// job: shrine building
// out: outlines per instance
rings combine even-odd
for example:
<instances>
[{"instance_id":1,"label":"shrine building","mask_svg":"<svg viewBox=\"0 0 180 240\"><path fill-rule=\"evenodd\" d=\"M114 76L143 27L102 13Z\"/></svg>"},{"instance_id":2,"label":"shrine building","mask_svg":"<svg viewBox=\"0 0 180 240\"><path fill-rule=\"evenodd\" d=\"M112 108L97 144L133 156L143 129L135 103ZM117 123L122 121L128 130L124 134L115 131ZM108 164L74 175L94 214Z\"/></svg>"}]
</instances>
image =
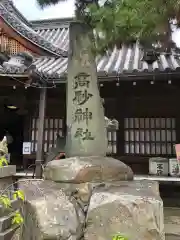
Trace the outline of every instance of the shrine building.
<instances>
[{"instance_id":1,"label":"shrine building","mask_svg":"<svg viewBox=\"0 0 180 240\"><path fill-rule=\"evenodd\" d=\"M24 163L28 165L33 163L37 157L41 157L42 153L44 158L49 149L54 146L57 132L62 138L65 136L67 67L69 46L69 25L72 19L61 19L29 21L19 12L10 0L1 0L0 5L0 117L0 138L2 139L5 134L9 135L10 142L9 146L10 156L10 162L20 168ZM180 113L178 105L180 101L180 57L174 54L168 56L163 54L159 56L158 60L149 65L143 59L143 52L137 44L133 46L124 46L120 49L115 48L108 56L100 57L96 59L100 93L105 105L105 115L109 118L116 118L119 122L119 130L108 135L110 154L130 165L135 173L147 174L148 170L148 159L152 156L160 156L171 157L175 156L174 145L180 141ZM39 117L41 122L44 121L44 130L38 123Z\"/></svg>"}]
</instances>

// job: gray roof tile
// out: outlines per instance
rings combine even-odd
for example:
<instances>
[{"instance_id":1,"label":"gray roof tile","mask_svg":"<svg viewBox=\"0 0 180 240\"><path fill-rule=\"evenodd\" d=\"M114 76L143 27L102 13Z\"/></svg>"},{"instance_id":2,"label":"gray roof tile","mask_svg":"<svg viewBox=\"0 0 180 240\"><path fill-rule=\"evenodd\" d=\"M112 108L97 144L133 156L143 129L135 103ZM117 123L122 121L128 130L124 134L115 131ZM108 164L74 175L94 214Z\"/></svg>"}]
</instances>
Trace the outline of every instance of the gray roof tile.
<instances>
[{"instance_id":1,"label":"gray roof tile","mask_svg":"<svg viewBox=\"0 0 180 240\"><path fill-rule=\"evenodd\" d=\"M69 24L71 21L71 19L65 19L61 21L57 20L34 21L28 24L26 19L17 11L13 4L11 0L2 0L0 3L0 14L3 19L6 22L20 34L25 38L52 54L53 57L45 56L34 59L34 63L36 66L36 71L42 75L48 78L55 78L59 79L67 74L67 56L69 45ZM142 53L137 43L134 46L128 47L124 45L121 49L114 48L112 52L108 56L98 57L96 59L98 75L101 76L119 76L129 74L135 74L159 72L171 72L180 71L180 59L172 55L168 57L162 54L160 56L158 61L154 62L152 66L150 66L145 62L141 61L142 57Z\"/></svg>"},{"instance_id":2,"label":"gray roof tile","mask_svg":"<svg viewBox=\"0 0 180 240\"><path fill-rule=\"evenodd\" d=\"M99 57L98 56L96 60L97 64L97 68L98 74L103 76L110 75L115 75L139 73L150 72L150 73L155 72L176 71L180 71L180 58L173 55L168 57L162 54L160 56L158 61L154 62L152 66L148 65L146 62L142 61L142 52L138 44L133 45L135 46L131 46L127 47L125 44L121 49L114 48L112 52L107 56ZM55 44L59 47L64 49L68 52L69 42L69 30L68 26L61 27L54 29L40 29L36 31L42 36L47 36L48 40ZM44 65L41 69L46 75L50 77L56 75L62 76L66 74L67 68L67 60L62 58L57 60L56 59L49 61L49 57L47 60L47 65ZM44 60L38 60L37 70L39 67L40 61L46 61ZM50 66L57 66L54 68ZM48 35L50 36L48 39Z\"/></svg>"}]
</instances>

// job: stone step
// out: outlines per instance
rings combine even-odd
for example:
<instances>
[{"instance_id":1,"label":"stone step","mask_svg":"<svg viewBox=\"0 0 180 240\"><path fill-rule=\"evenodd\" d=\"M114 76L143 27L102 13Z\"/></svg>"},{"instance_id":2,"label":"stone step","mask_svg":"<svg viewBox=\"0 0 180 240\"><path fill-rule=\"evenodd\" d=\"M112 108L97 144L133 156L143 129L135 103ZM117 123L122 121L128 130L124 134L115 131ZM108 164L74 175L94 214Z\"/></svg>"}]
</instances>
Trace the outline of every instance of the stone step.
<instances>
[{"instance_id":1,"label":"stone step","mask_svg":"<svg viewBox=\"0 0 180 240\"><path fill-rule=\"evenodd\" d=\"M13 236L17 228L11 228L1 233L0 234L0 240L8 240L12 239Z\"/></svg>"},{"instance_id":2,"label":"stone step","mask_svg":"<svg viewBox=\"0 0 180 240\"><path fill-rule=\"evenodd\" d=\"M165 207L164 210L164 216L168 217L172 216L176 216L180 217L180 208L174 207Z\"/></svg>"},{"instance_id":3,"label":"stone step","mask_svg":"<svg viewBox=\"0 0 180 240\"><path fill-rule=\"evenodd\" d=\"M179 229L180 223L180 209L178 208L174 208L170 207L166 208L165 206L164 211L164 218L165 228L166 236L166 240L180 240L180 227Z\"/></svg>"},{"instance_id":4,"label":"stone step","mask_svg":"<svg viewBox=\"0 0 180 240\"><path fill-rule=\"evenodd\" d=\"M166 207L175 207L180 208L180 203L179 198L170 198L172 197L166 198L162 197L163 203L165 208Z\"/></svg>"},{"instance_id":5,"label":"stone step","mask_svg":"<svg viewBox=\"0 0 180 240\"><path fill-rule=\"evenodd\" d=\"M15 175L16 173L16 166L14 165L7 165L9 166L4 166L0 168L0 179L3 178Z\"/></svg>"},{"instance_id":6,"label":"stone step","mask_svg":"<svg viewBox=\"0 0 180 240\"><path fill-rule=\"evenodd\" d=\"M12 215L5 216L0 218L0 232L2 232L8 229L9 228L11 228L12 224L13 215L11 214Z\"/></svg>"}]
</instances>

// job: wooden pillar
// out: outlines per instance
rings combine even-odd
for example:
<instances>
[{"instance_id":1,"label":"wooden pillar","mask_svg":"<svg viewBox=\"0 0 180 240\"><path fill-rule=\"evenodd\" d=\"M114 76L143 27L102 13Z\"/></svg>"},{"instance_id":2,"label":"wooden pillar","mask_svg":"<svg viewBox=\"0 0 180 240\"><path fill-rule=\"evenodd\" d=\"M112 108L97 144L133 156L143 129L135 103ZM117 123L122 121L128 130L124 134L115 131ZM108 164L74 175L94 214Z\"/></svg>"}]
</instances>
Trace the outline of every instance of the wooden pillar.
<instances>
[{"instance_id":1,"label":"wooden pillar","mask_svg":"<svg viewBox=\"0 0 180 240\"><path fill-rule=\"evenodd\" d=\"M124 150L125 146L124 131L124 124L125 110L126 100L125 96L122 95L122 90L121 92L120 88L117 88L116 99L117 99L116 110L117 115L116 116L117 121L118 119L119 124L119 128L117 132L117 155L119 156L123 156L125 152Z\"/></svg>"},{"instance_id":2,"label":"wooden pillar","mask_svg":"<svg viewBox=\"0 0 180 240\"><path fill-rule=\"evenodd\" d=\"M45 113L46 107L46 95L47 89L45 87L40 89L40 93L39 110L39 116L38 133L37 147L36 158L36 171L35 169L36 178L41 178L42 174L42 168L41 166L43 158L43 148L44 130Z\"/></svg>"}]
</instances>

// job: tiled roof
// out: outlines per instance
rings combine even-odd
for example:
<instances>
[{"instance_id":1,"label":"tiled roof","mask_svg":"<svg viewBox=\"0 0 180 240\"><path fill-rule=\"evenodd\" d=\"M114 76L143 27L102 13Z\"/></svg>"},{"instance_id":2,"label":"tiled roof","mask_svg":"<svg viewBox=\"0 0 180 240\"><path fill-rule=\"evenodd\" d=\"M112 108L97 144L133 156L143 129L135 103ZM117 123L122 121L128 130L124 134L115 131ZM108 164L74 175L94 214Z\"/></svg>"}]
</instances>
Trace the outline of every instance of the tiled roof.
<instances>
[{"instance_id":1,"label":"tiled roof","mask_svg":"<svg viewBox=\"0 0 180 240\"><path fill-rule=\"evenodd\" d=\"M47 41L47 39L38 35L38 33L34 30L32 28L18 11L16 11L14 6L11 0L4 0L0 1L0 17L13 29L23 37L27 39L34 44L50 53L51 53L51 55L62 57L63 56L67 56L67 52L63 49L61 49L56 45L52 42Z\"/></svg>"},{"instance_id":2,"label":"tiled roof","mask_svg":"<svg viewBox=\"0 0 180 240\"><path fill-rule=\"evenodd\" d=\"M46 40L52 43L58 47L64 49L66 51L68 51L69 41L69 28L67 27L63 27L65 28L48 29L45 29L37 30L38 35L42 36L40 37L46 38Z\"/></svg>"},{"instance_id":3,"label":"tiled roof","mask_svg":"<svg viewBox=\"0 0 180 240\"><path fill-rule=\"evenodd\" d=\"M68 59L66 58L56 58L40 57L42 58L37 58L34 63L34 64L36 67L36 71L40 74L48 78L59 78L65 75L67 71L67 67Z\"/></svg>"},{"instance_id":4,"label":"tiled roof","mask_svg":"<svg viewBox=\"0 0 180 240\"><path fill-rule=\"evenodd\" d=\"M69 24L72 19L63 19L45 20L33 21L28 24L21 14L16 11L10 0L2 0L0 3L0 12L1 16L7 23L24 37L35 43L38 46L54 54L54 57L45 56L34 59L34 63L36 66L36 71L42 75L48 78L53 79L59 79L67 74L67 56L69 45ZM114 48L112 52L108 56L100 57L96 59L98 75L101 76L119 76L131 74L139 74L159 72L180 72L180 58L177 58L172 55L168 57L162 54L156 62L151 66L141 60L142 58L142 53L137 43L134 46L128 47L124 45L121 49Z\"/></svg>"},{"instance_id":5,"label":"tiled roof","mask_svg":"<svg viewBox=\"0 0 180 240\"><path fill-rule=\"evenodd\" d=\"M119 50L115 48L109 56L104 57L96 59L98 75L101 76L117 76L129 74L161 72L169 72L180 71L180 59L178 59L172 55L169 57L162 55L160 56L159 60L153 63L152 67L145 62L141 61L141 53L137 45L133 46L135 47L128 48L124 46ZM38 72L48 78L59 78L65 76L67 73L67 58L54 58L42 57L35 60L34 64L35 64Z\"/></svg>"},{"instance_id":6,"label":"tiled roof","mask_svg":"<svg viewBox=\"0 0 180 240\"><path fill-rule=\"evenodd\" d=\"M175 57L172 55L168 57L161 55L159 60L153 63L152 67L145 62L141 61L142 56L137 44L133 47L129 47L123 46L122 49L117 49L115 48L109 56L101 57L96 59L98 76L100 77L113 76L111 77L134 75L138 75L158 73L171 73L180 72L180 59ZM43 57L39 57L35 59L33 63L36 67L36 72L42 76L46 77L46 80L55 79L60 79L66 77L67 71L68 58ZM19 74L23 74L23 72L13 72L12 68L11 74L17 73ZM3 72L3 70L0 71Z\"/></svg>"},{"instance_id":7,"label":"tiled roof","mask_svg":"<svg viewBox=\"0 0 180 240\"><path fill-rule=\"evenodd\" d=\"M69 26L70 22L74 19L68 18L66 19L54 19L44 20L32 21L31 23L33 28L41 37L46 38L46 40L52 43L60 48L62 48L68 51L69 43Z\"/></svg>"},{"instance_id":8,"label":"tiled roof","mask_svg":"<svg viewBox=\"0 0 180 240\"><path fill-rule=\"evenodd\" d=\"M114 49L108 56L100 57L96 58L97 66L97 71L100 76L105 76L109 75L116 76L124 74L148 73L159 72L169 72L180 71L180 58L175 57L174 55L168 56L161 54L158 61L154 62L152 66L148 65L146 62L142 61L142 52L137 43L134 46L128 47L124 45L121 49L114 48ZM59 47L64 49L68 52L69 42L69 22L64 20L58 26L57 21L53 24L50 20L46 20L46 24L43 24L43 21L39 21L36 26L36 30L38 34L44 37L49 41L53 42ZM67 59L43 58L39 58L35 63L38 70L46 76L52 78L58 78L62 76L67 73ZM36 20L32 23L35 24Z\"/></svg>"}]
</instances>

